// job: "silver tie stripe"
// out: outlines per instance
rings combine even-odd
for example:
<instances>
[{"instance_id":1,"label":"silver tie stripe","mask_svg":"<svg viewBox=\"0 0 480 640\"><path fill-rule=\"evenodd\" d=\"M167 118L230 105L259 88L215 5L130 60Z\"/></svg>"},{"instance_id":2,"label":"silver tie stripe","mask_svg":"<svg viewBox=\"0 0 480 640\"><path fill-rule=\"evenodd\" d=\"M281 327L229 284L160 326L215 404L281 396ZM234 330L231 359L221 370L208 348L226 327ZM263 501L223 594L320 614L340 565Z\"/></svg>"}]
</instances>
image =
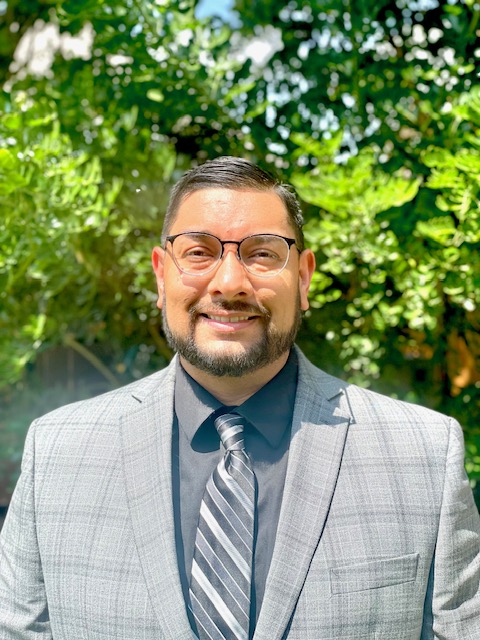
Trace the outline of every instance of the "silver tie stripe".
<instances>
[{"instance_id":1,"label":"silver tie stripe","mask_svg":"<svg viewBox=\"0 0 480 640\"><path fill-rule=\"evenodd\" d=\"M198 638L214 640L248 640L249 636L255 506L255 479L250 460L244 448L243 419L235 414L225 414L214 420L226 453L208 480L201 505L196 537L190 587L190 606L196 622Z\"/></svg>"}]
</instances>

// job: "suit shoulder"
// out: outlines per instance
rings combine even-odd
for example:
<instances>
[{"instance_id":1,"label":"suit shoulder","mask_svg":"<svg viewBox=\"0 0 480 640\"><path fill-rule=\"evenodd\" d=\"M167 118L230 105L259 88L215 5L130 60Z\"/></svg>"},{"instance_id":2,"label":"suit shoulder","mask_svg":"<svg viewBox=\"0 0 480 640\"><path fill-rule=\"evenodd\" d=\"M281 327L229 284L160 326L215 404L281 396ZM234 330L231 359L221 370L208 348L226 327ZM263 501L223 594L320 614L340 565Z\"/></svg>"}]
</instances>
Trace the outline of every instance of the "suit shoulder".
<instances>
[{"instance_id":1,"label":"suit shoulder","mask_svg":"<svg viewBox=\"0 0 480 640\"><path fill-rule=\"evenodd\" d=\"M424 425L437 425L443 429L448 429L451 418L435 410L410 402L387 396L378 392L351 384L347 384L345 388L345 394L355 411L356 417L381 420L387 420L390 424L411 423L420 423Z\"/></svg>"},{"instance_id":2,"label":"suit shoulder","mask_svg":"<svg viewBox=\"0 0 480 640\"><path fill-rule=\"evenodd\" d=\"M301 354L300 367L301 378L316 393L332 401L335 397L357 424L367 422L372 426L376 424L380 426L390 425L394 427L422 425L433 428L437 428L446 433L453 424L457 424L455 420L437 411L409 402L390 397L375 391L344 381L329 374L316 367Z\"/></svg>"}]
</instances>

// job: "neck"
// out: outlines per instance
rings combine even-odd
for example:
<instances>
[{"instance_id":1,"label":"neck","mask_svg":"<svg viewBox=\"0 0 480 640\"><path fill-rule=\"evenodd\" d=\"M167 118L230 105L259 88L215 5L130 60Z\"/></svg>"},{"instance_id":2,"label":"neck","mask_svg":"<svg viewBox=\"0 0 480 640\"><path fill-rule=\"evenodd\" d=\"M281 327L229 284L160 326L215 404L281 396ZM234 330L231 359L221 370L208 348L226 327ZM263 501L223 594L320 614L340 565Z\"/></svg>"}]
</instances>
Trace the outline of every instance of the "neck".
<instances>
[{"instance_id":1,"label":"neck","mask_svg":"<svg viewBox=\"0 0 480 640\"><path fill-rule=\"evenodd\" d=\"M258 391L262 387L270 381L284 366L288 358L289 353L287 352L277 360L270 364L255 371L239 377L214 376L199 369L192 365L180 356L181 363L186 372L197 382L224 405L229 406L239 406Z\"/></svg>"}]
</instances>

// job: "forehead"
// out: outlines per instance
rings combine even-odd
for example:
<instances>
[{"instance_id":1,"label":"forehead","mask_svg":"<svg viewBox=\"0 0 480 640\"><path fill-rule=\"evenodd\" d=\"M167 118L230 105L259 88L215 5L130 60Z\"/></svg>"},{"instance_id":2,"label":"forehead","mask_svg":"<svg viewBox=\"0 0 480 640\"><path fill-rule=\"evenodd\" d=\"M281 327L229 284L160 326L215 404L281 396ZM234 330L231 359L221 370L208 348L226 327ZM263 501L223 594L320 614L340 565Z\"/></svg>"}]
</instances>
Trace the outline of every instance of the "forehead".
<instances>
[{"instance_id":1,"label":"forehead","mask_svg":"<svg viewBox=\"0 0 480 640\"><path fill-rule=\"evenodd\" d=\"M292 230L284 203L278 195L272 191L239 190L216 188L207 188L192 192L182 200L169 233L173 235L186 231L203 231L211 233L220 237L228 235L229 239L240 239L245 236L256 233L275 233L281 235L291 235Z\"/></svg>"}]
</instances>

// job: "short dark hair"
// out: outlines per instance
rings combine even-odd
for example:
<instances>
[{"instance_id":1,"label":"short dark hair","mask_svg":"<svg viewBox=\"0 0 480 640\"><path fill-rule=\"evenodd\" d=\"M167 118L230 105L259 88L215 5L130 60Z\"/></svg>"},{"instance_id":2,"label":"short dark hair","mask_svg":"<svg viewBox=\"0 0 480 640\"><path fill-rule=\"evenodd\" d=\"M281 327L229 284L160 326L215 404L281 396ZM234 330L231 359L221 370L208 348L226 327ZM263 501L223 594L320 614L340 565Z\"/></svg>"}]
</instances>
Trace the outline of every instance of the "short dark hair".
<instances>
[{"instance_id":1,"label":"short dark hair","mask_svg":"<svg viewBox=\"0 0 480 640\"><path fill-rule=\"evenodd\" d=\"M162 238L163 244L173 224L179 207L186 196L198 190L210 188L221 188L237 190L271 191L280 197L286 209L289 220L295 232L296 243L299 249L303 251L304 245L303 226L304 220L299 201L292 186L282 183L271 174L245 159L228 156L221 156L189 170L183 176L173 187L164 220Z\"/></svg>"}]
</instances>

